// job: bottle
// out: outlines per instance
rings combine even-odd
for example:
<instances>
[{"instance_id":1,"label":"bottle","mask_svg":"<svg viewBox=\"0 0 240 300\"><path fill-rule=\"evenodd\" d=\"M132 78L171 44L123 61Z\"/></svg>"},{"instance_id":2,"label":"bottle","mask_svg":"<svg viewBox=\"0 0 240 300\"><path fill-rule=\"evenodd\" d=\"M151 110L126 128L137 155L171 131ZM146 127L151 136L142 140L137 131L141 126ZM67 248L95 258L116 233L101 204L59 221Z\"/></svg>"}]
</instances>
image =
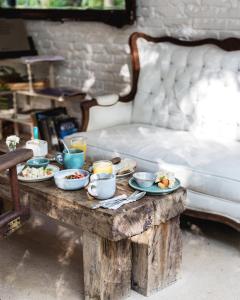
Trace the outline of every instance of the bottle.
<instances>
[{"instance_id":1,"label":"bottle","mask_svg":"<svg viewBox=\"0 0 240 300\"><path fill-rule=\"evenodd\" d=\"M38 127L33 127L33 139L30 140L26 142L26 147L27 149L31 149L33 152L34 157L45 157L48 153L48 145L47 141L41 140L39 138L39 132Z\"/></svg>"},{"instance_id":2,"label":"bottle","mask_svg":"<svg viewBox=\"0 0 240 300\"><path fill-rule=\"evenodd\" d=\"M34 126L33 129L33 138L34 140L38 140L39 138L39 132L38 127Z\"/></svg>"}]
</instances>

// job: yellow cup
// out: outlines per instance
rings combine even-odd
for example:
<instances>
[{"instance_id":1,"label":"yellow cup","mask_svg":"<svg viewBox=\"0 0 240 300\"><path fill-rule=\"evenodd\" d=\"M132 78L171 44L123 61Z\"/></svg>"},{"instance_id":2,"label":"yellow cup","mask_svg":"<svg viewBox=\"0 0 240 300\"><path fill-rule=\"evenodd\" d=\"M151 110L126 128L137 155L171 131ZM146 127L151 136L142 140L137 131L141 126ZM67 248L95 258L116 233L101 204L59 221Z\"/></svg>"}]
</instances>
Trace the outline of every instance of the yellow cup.
<instances>
[{"instance_id":1,"label":"yellow cup","mask_svg":"<svg viewBox=\"0 0 240 300\"><path fill-rule=\"evenodd\" d=\"M112 174L113 172L113 166L111 161L103 160L99 161L97 161L93 163L93 173L96 174Z\"/></svg>"}]
</instances>

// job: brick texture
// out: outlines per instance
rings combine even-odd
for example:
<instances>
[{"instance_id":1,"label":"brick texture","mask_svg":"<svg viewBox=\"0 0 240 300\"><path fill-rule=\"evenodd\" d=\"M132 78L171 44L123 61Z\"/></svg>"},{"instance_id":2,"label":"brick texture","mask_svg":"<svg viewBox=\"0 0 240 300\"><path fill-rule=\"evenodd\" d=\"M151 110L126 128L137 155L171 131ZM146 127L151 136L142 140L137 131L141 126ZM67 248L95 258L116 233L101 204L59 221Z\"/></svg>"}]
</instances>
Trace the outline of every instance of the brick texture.
<instances>
[{"instance_id":1,"label":"brick texture","mask_svg":"<svg viewBox=\"0 0 240 300\"><path fill-rule=\"evenodd\" d=\"M212 37L223 38L233 36L239 36L240 23L239 19L240 11L240 0L137 0L138 9L137 12L137 20L135 26L127 26L122 29L117 29L113 27L99 23L77 22L69 22L63 23L39 21L29 21L27 24L28 30L33 37L38 49L41 54L60 54L64 56L66 60L62 65L57 67L57 82L62 85L66 85L83 89L94 94L104 94L116 92L125 93L129 90L130 84L130 67L129 57L128 38L131 33L135 31L141 31L155 36L168 35L176 36L185 39L195 39L205 37Z\"/></svg>"}]
</instances>

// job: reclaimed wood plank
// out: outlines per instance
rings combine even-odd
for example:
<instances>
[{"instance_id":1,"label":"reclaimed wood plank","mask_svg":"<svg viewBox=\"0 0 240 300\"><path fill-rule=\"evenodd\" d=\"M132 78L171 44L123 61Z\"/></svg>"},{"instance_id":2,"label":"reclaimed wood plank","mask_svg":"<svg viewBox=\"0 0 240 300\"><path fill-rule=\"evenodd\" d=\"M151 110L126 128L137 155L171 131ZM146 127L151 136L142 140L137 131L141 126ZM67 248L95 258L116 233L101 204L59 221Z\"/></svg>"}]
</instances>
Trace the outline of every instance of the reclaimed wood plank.
<instances>
[{"instance_id":1,"label":"reclaimed wood plank","mask_svg":"<svg viewBox=\"0 0 240 300\"><path fill-rule=\"evenodd\" d=\"M83 234L83 252L84 274L84 286L85 300L114 300L123 299L129 295L131 287L131 241L127 239L115 242L107 240L94 234L85 231Z\"/></svg>"},{"instance_id":2,"label":"reclaimed wood plank","mask_svg":"<svg viewBox=\"0 0 240 300\"><path fill-rule=\"evenodd\" d=\"M149 229L142 234L131 238L133 251L132 264L132 288L143 295L148 296L157 291L162 289L176 281L178 276L182 259L182 243L181 232L179 224L179 216L178 216L169 220L165 223L162 223Z\"/></svg>"}]
</instances>

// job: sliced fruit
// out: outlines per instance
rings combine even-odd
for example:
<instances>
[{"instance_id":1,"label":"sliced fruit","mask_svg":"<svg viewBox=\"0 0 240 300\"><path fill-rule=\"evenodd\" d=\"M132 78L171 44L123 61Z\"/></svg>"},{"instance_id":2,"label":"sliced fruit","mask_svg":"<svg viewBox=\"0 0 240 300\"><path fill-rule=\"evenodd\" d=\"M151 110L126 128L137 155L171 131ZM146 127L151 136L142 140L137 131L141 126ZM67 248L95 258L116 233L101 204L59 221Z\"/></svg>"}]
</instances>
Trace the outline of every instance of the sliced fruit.
<instances>
[{"instance_id":1,"label":"sliced fruit","mask_svg":"<svg viewBox=\"0 0 240 300\"><path fill-rule=\"evenodd\" d=\"M159 188L164 189L167 187L162 183L160 182L159 181L158 186Z\"/></svg>"},{"instance_id":2,"label":"sliced fruit","mask_svg":"<svg viewBox=\"0 0 240 300\"><path fill-rule=\"evenodd\" d=\"M166 187L168 187L170 182L169 181L167 178L163 178L161 181L162 184Z\"/></svg>"}]
</instances>

